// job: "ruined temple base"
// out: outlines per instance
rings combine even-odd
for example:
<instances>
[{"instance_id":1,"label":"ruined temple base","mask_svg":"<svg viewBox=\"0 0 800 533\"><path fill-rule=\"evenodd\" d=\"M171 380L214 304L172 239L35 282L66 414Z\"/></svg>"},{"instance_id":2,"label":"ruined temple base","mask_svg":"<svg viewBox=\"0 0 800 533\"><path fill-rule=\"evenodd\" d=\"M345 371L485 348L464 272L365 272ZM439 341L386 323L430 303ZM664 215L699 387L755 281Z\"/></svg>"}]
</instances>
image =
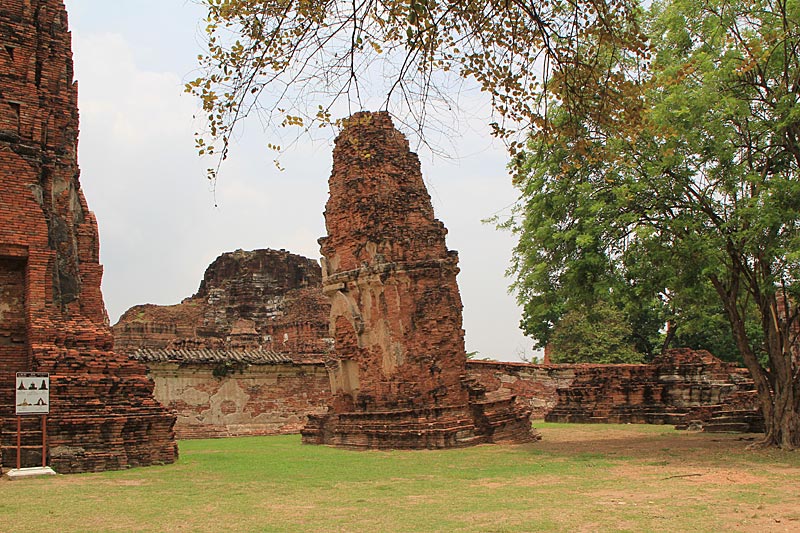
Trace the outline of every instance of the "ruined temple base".
<instances>
[{"instance_id":1,"label":"ruined temple base","mask_svg":"<svg viewBox=\"0 0 800 533\"><path fill-rule=\"evenodd\" d=\"M331 413L323 415L310 415L308 423L301 433L303 444L328 445L352 449L436 449L465 447L480 444L502 443L513 444L530 442L540 439L539 435L532 430L529 411L517 404L514 397L470 402L468 406L448 406L414 409L396 409L380 411Z\"/></svg>"}]
</instances>

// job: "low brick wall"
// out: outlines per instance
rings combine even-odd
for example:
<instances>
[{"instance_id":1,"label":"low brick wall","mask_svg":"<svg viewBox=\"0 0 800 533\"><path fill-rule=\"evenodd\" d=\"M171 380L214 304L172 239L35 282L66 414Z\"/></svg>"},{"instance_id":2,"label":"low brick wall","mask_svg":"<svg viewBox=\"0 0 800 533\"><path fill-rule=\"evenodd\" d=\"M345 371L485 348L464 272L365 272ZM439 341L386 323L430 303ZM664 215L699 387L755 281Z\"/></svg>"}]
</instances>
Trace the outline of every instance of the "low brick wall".
<instances>
[{"instance_id":1,"label":"low brick wall","mask_svg":"<svg viewBox=\"0 0 800 533\"><path fill-rule=\"evenodd\" d=\"M323 363L250 365L222 376L215 365L199 363L151 363L147 366L155 384L155 397L170 410L174 410L178 416L175 428L176 435L179 439L296 433L306 424L308 414L325 413L330 390L329 380Z\"/></svg>"},{"instance_id":2,"label":"low brick wall","mask_svg":"<svg viewBox=\"0 0 800 533\"><path fill-rule=\"evenodd\" d=\"M698 408L718 409L752 388L745 370L715 359L708 354L701 358L666 359L650 365L550 365L489 361L467 361L467 375L483 385L487 391L514 395L533 410L532 418L556 421L658 423L678 423L684 415ZM218 364L204 362L168 362L148 361L149 374L155 382L155 396L163 405L177 413L176 434L180 439L297 433L305 426L309 414L325 414L330 391L330 383L324 364L320 362L235 365L221 373Z\"/></svg>"},{"instance_id":3,"label":"low brick wall","mask_svg":"<svg viewBox=\"0 0 800 533\"><path fill-rule=\"evenodd\" d=\"M746 370L721 361L707 352L694 352L690 350L675 350L650 364L632 365L569 364L559 365L538 365L489 361L468 361L467 368L470 377L476 379L490 391L498 390L515 395L533 409L533 418L559 422L662 423L679 424L687 414L701 407L725 410L727 403L740 402L742 395L752 391L753 384ZM757 411L757 405L747 405L746 411Z\"/></svg>"},{"instance_id":4,"label":"low brick wall","mask_svg":"<svg viewBox=\"0 0 800 533\"><path fill-rule=\"evenodd\" d=\"M555 407L558 401L557 389L570 387L575 378L577 365L540 365L524 363L472 360L467 362L467 371L469 376L477 380L489 391L500 391L515 395L532 409L532 418L541 419Z\"/></svg>"}]
</instances>

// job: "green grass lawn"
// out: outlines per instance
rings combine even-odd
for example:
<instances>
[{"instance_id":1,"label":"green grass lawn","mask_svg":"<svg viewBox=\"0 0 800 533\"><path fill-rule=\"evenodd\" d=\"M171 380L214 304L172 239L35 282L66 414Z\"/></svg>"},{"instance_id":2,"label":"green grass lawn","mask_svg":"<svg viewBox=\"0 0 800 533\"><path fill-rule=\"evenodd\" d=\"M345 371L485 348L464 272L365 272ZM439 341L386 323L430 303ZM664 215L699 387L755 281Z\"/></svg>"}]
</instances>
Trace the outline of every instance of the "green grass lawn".
<instances>
[{"instance_id":1,"label":"green grass lawn","mask_svg":"<svg viewBox=\"0 0 800 533\"><path fill-rule=\"evenodd\" d=\"M564 425L536 423L544 438L541 442L516 446L488 446L442 451L353 451L301 445L299 436L288 436L182 441L177 464L124 471L0 482L0 531L440 531L800 531L800 454L780 451L746 451L741 436L677 432L666 426Z\"/></svg>"}]
</instances>

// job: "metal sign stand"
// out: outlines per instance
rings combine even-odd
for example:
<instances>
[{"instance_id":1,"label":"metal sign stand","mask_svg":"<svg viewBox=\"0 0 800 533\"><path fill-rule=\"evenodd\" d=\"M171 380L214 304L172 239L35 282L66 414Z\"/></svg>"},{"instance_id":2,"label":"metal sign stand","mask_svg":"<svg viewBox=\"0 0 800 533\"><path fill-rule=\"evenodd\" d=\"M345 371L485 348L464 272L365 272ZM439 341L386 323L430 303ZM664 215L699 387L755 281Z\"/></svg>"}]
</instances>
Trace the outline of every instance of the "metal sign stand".
<instances>
[{"instance_id":1,"label":"metal sign stand","mask_svg":"<svg viewBox=\"0 0 800 533\"><path fill-rule=\"evenodd\" d=\"M42 415L42 467L43 469L47 468L46 460L47 456L47 415Z\"/></svg>"},{"instance_id":2,"label":"metal sign stand","mask_svg":"<svg viewBox=\"0 0 800 533\"><path fill-rule=\"evenodd\" d=\"M21 416L17 415L17 443L16 466L17 470L21 470Z\"/></svg>"},{"instance_id":3,"label":"metal sign stand","mask_svg":"<svg viewBox=\"0 0 800 533\"><path fill-rule=\"evenodd\" d=\"M49 411L49 391L50 387L49 374L45 373L18 372L16 378L17 449L16 458L16 469L10 470L7 474L10 479L15 479L43 475L55 475L54 471L47 465L47 415ZM41 414L42 450L42 462L41 467L21 468L22 435L22 418L24 414Z\"/></svg>"}]
</instances>

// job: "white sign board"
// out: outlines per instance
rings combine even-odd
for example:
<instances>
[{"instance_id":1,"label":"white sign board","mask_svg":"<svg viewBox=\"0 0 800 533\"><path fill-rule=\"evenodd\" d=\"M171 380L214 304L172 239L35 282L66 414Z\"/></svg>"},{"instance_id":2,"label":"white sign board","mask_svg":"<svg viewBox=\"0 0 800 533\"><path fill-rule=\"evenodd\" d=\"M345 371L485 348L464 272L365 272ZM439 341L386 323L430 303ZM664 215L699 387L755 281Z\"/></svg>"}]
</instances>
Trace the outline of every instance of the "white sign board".
<instances>
[{"instance_id":1,"label":"white sign board","mask_svg":"<svg viewBox=\"0 0 800 533\"><path fill-rule=\"evenodd\" d=\"M16 415L33 414L49 414L49 400L50 382L48 373L22 372L16 374Z\"/></svg>"}]
</instances>

